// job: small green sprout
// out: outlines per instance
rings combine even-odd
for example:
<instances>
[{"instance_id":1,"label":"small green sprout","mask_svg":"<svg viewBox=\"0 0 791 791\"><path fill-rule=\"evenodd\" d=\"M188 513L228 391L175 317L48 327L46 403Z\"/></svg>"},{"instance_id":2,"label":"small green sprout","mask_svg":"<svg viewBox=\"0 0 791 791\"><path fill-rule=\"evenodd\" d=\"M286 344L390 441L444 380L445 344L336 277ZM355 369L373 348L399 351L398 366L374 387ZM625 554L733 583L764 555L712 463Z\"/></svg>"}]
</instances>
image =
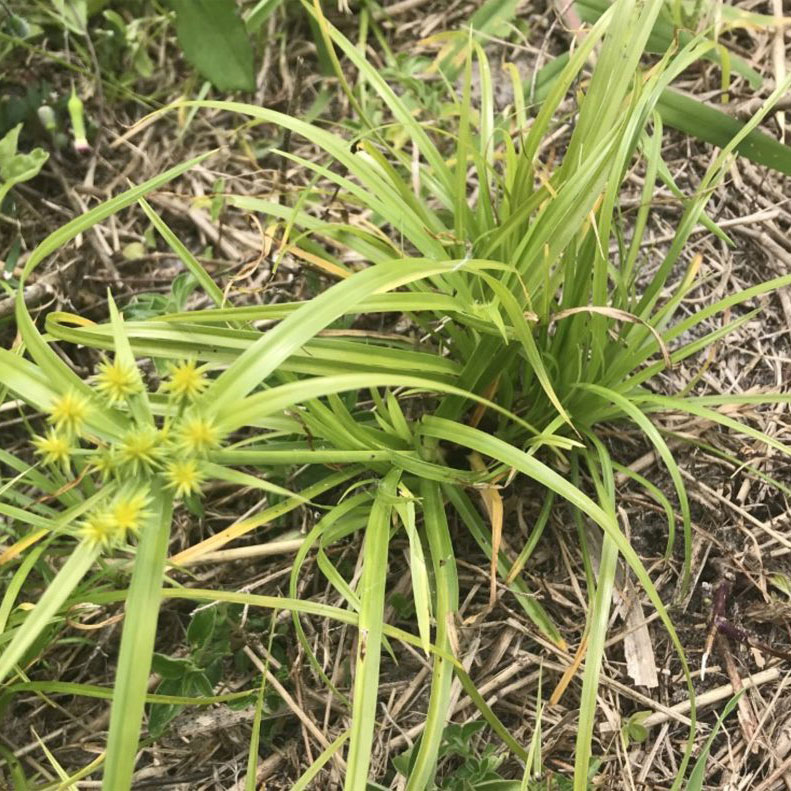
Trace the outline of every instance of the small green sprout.
<instances>
[{"instance_id":1,"label":"small green sprout","mask_svg":"<svg viewBox=\"0 0 791 791\"><path fill-rule=\"evenodd\" d=\"M67 108L72 126L74 137L73 143L75 152L79 154L83 154L88 152L92 149L87 139L84 116L84 104L74 88L73 88L67 103Z\"/></svg>"},{"instance_id":2,"label":"small green sprout","mask_svg":"<svg viewBox=\"0 0 791 791\"><path fill-rule=\"evenodd\" d=\"M136 367L122 363L116 359L111 363L105 360L98 365L99 372L93 377L95 388L112 406L122 402L129 396L142 391L143 387L139 372Z\"/></svg>"}]
</instances>

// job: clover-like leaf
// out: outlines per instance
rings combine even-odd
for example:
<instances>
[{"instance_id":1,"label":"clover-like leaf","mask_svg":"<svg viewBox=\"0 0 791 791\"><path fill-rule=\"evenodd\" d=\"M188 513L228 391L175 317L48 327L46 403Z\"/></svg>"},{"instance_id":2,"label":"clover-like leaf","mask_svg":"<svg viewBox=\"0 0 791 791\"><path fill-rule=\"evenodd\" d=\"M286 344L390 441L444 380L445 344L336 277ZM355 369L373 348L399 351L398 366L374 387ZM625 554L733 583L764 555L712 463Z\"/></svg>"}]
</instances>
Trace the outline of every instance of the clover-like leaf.
<instances>
[{"instance_id":1,"label":"clover-like leaf","mask_svg":"<svg viewBox=\"0 0 791 791\"><path fill-rule=\"evenodd\" d=\"M20 134L22 126L21 122L6 134L0 141L0 206L8 192L15 184L32 179L38 174L50 155L41 148L36 148L28 154L17 152L19 134Z\"/></svg>"}]
</instances>

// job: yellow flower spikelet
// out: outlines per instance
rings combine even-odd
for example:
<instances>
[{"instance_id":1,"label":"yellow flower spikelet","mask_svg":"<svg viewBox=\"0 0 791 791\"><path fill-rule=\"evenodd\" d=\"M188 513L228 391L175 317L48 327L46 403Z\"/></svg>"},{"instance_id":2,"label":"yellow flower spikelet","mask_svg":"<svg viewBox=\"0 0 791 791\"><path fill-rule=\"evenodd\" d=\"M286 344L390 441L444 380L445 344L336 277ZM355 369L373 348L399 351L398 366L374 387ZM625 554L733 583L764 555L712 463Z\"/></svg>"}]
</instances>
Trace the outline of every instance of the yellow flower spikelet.
<instances>
[{"instance_id":1,"label":"yellow flower spikelet","mask_svg":"<svg viewBox=\"0 0 791 791\"><path fill-rule=\"evenodd\" d=\"M79 435L90 410L89 402L86 398L75 392L69 392L54 400L50 408L49 422L53 424L56 430L71 436Z\"/></svg>"},{"instance_id":2,"label":"yellow flower spikelet","mask_svg":"<svg viewBox=\"0 0 791 791\"><path fill-rule=\"evenodd\" d=\"M111 406L121 403L129 396L142 391L143 386L138 369L134 365L123 364L117 359L112 362L104 361L98 365L98 372L93 378L95 388L108 402Z\"/></svg>"},{"instance_id":3,"label":"yellow flower spikelet","mask_svg":"<svg viewBox=\"0 0 791 791\"><path fill-rule=\"evenodd\" d=\"M210 382L204 374L206 366L198 367L193 359L168 365L169 378L162 384L162 390L169 393L178 400L193 401L203 392Z\"/></svg>"}]
</instances>

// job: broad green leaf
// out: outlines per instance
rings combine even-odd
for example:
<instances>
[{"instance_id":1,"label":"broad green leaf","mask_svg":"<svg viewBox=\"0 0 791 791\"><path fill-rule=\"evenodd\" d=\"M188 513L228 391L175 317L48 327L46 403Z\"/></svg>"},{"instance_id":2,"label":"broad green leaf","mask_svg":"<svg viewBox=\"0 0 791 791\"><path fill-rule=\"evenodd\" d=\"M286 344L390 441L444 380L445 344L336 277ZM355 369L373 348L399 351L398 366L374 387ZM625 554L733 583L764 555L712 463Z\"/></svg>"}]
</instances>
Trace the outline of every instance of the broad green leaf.
<instances>
[{"instance_id":1,"label":"broad green leaf","mask_svg":"<svg viewBox=\"0 0 791 791\"><path fill-rule=\"evenodd\" d=\"M226 91L240 90L252 92L255 88L253 52L244 24L239 16L237 4L232 0L173 0L176 13L176 26L179 42L188 61L219 90Z\"/></svg>"},{"instance_id":2,"label":"broad green leaf","mask_svg":"<svg viewBox=\"0 0 791 791\"><path fill-rule=\"evenodd\" d=\"M32 179L38 174L50 155L41 148L36 148L28 154L17 153L18 140L22 127L21 123L9 131L0 141L0 207L9 190L16 184Z\"/></svg>"},{"instance_id":3,"label":"broad green leaf","mask_svg":"<svg viewBox=\"0 0 791 791\"><path fill-rule=\"evenodd\" d=\"M675 90L669 89L664 91L657 105L657 109L661 115L664 123L689 135L720 147L726 146L745 126L745 122L736 119L709 105ZM791 175L791 146L785 145L759 130L753 130L740 142L735 146L735 151L759 165L763 165L787 175Z\"/></svg>"}]
</instances>

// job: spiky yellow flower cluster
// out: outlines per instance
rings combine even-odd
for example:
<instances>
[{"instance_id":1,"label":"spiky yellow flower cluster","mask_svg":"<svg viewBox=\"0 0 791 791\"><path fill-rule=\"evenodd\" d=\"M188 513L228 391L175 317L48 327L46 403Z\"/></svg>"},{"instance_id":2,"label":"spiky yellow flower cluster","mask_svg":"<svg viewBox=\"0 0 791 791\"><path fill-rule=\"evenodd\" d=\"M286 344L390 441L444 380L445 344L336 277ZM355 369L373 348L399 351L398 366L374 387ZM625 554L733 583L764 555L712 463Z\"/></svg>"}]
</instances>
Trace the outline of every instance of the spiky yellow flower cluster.
<instances>
[{"instance_id":1,"label":"spiky yellow flower cluster","mask_svg":"<svg viewBox=\"0 0 791 791\"><path fill-rule=\"evenodd\" d=\"M177 499L199 496L207 476L206 456L221 445L222 437L215 421L208 413L192 403L208 388L207 368L189 360L169 365L169 375L161 389L168 394L166 417L160 427L148 420L145 400L135 402L134 397L143 391L143 379L136 365L122 362L116 357L113 361L103 360L91 381L94 398L75 389L52 399L47 420L50 425L46 433L33 439L36 452L45 464L62 466L65 475L70 475L72 460L80 475L95 475L95 484L109 484L117 493L87 515L79 525L79 535L86 541L103 549L117 545L138 532L148 516L148 487L151 476L158 474ZM116 413L112 421L131 426L109 443L85 431L96 409L95 430L99 437L107 433L107 419L97 407L100 400L110 407L127 407L123 417Z\"/></svg>"},{"instance_id":2,"label":"spiky yellow flower cluster","mask_svg":"<svg viewBox=\"0 0 791 791\"><path fill-rule=\"evenodd\" d=\"M69 392L53 400L48 421L54 425L56 431L63 433L69 436L76 436L81 433L90 409L88 400L75 392Z\"/></svg>"},{"instance_id":3,"label":"spiky yellow flower cluster","mask_svg":"<svg viewBox=\"0 0 791 791\"><path fill-rule=\"evenodd\" d=\"M98 393L104 397L111 406L121 404L131 395L141 392L144 387L138 370L135 366L123 363L117 359L111 363L105 359L98 366L98 372L93 378L94 386Z\"/></svg>"},{"instance_id":4,"label":"spiky yellow flower cluster","mask_svg":"<svg viewBox=\"0 0 791 791\"><path fill-rule=\"evenodd\" d=\"M196 412L185 415L180 422L176 436L177 445L190 455L203 455L219 446L220 442L220 435L213 421Z\"/></svg>"},{"instance_id":5,"label":"spiky yellow flower cluster","mask_svg":"<svg viewBox=\"0 0 791 791\"><path fill-rule=\"evenodd\" d=\"M108 507L102 507L89 514L80 526L79 533L83 539L105 549L124 542L129 534L137 534L151 514L146 510L148 498L144 491L127 488L114 499Z\"/></svg>"},{"instance_id":6,"label":"spiky yellow flower cluster","mask_svg":"<svg viewBox=\"0 0 791 791\"><path fill-rule=\"evenodd\" d=\"M183 461L173 461L168 463L165 468L164 475L168 482L166 486L173 489L176 497L184 497L199 494L205 477L196 459L187 459Z\"/></svg>"},{"instance_id":7,"label":"spiky yellow flower cluster","mask_svg":"<svg viewBox=\"0 0 791 791\"><path fill-rule=\"evenodd\" d=\"M113 474L119 466L119 462L118 453L114 447L104 447L96 450L92 457L92 466L100 475L102 482L106 482Z\"/></svg>"},{"instance_id":8,"label":"spiky yellow flower cluster","mask_svg":"<svg viewBox=\"0 0 791 791\"><path fill-rule=\"evenodd\" d=\"M153 471L158 467L163 451L159 434L153 427L147 427L140 429L134 429L127 432L122 439L117 454L120 463L128 467L131 472L136 475Z\"/></svg>"},{"instance_id":9,"label":"spiky yellow flower cluster","mask_svg":"<svg viewBox=\"0 0 791 791\"><path fill-rule=\"evenodd\" d=\"M70 459L75 447L77 439L81 434L90 411L88 399L72 391L53 399L49 409L48 422L53 425L45 434L33 437L33 443L44 464L62 466L64 471L68 471Z\"/></svg>"},{"instance_id":10,"label":"spiky yellow flower cluster","mask_svg":"<svg viewBox=\"0 0 791 791\"><path fill-rule=\"evenodd\" d=\"M67 468L73 448L72 444L67 436L58 432L56 428L51 428L46 435L34 437L33 442L37 453L41 456L44 463L50 465L60 464L65 468Z\"/></svg>"},{"instance_id":11,"label":"spiky yellow flower cluster","mask_svg":"<svg viewBox=\"0 0 791 791\"><path fill-rule=\"evenodd\" d=\"M168 365L169 378L162 384L162 390L168 393L177 400L192 402L205 390L209 383L209 379L205 376L206 365L198 367L193 359Z\"/></svg>"}]
</instances>

